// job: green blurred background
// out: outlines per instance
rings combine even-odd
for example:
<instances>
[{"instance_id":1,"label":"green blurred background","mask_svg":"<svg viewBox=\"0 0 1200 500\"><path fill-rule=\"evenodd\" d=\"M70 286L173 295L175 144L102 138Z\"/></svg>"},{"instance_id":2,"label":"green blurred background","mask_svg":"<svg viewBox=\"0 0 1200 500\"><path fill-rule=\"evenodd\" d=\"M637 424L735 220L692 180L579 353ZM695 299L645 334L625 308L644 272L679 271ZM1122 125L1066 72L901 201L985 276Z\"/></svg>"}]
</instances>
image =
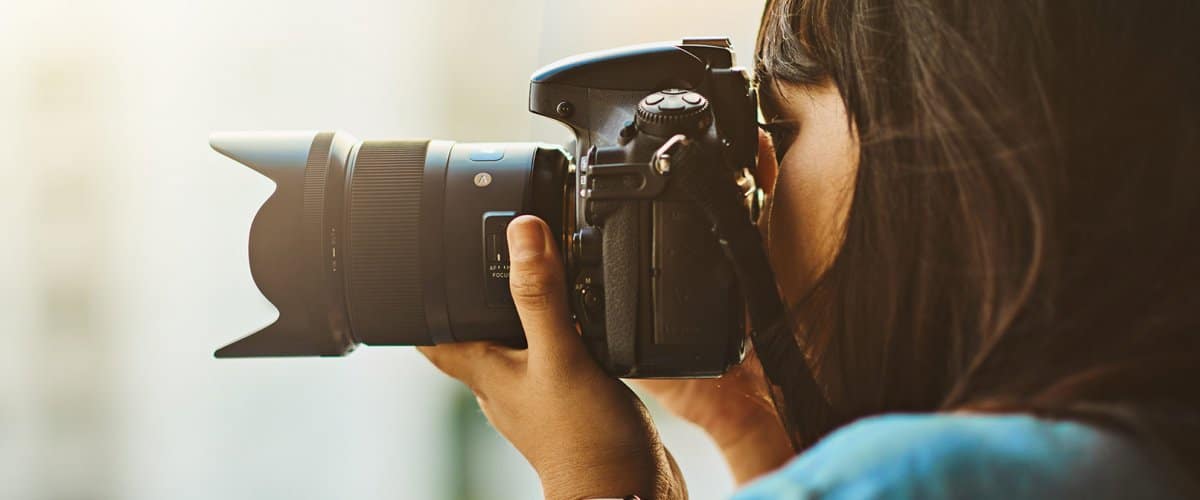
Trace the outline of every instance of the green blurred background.
<instances>
[{"instance_id":1,"label":"green blurred background","mask_svg":"<svg viewBox=\"0 0 1200 500\"><path fill-rule=\"evenodd\" d=\"M430 137L470 141L566 141L566 129L526 112L527 78L537 67L576 53L687 36L730 35L745 66L749 63L761 2L536 0L496 1L347 0L338 2L263 0L0 1L0 279L0 318L4 319L0 368L0 499L511 499L538 497L537 479L522 458L489 428L468 392L440 374L411 348L362 348L346 359L214 360L211 350L272 321L276 312L257 290L248 272L246 237L253 213L273 189L269 181L207 149L209 131L237 129L342 129L362 138ZM701 433L651 405L667 442L683 468L695 500L724 498L733 484L713 446Z\"/></svg>"}]
</instances>

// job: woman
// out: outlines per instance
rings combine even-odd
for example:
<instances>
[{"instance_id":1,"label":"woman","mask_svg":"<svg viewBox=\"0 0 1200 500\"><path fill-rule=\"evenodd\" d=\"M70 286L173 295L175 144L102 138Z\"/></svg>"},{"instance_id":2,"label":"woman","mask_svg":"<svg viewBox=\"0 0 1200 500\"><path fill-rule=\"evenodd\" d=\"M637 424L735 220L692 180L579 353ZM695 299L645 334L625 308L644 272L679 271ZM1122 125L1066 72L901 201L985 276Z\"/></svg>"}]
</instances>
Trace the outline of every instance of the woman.
<instances>
[{"instance_id":1,"label":"woman","mask_svg":"<svg viewBox=\"0 0 1200 500\"><path fill-rule=\"evenodd\" d=\"M708 431L721 448L740 483L771 473L738 494L740 498L1184 497L1200 493L1200 262L1200 123L1197 3L1042 0L991 2L964 0L776 0L768 4L758 38L757 73L769 140L762 140L762 165L779 165L764 231L782 296L794 306L792 321L806 360L760 354L779 368L810 366L825 394L808 402L782 380L776 401L769 398L755 359L719 380L641 382L669 408ZM530 343L527 351L486 344L447 345L424 350L436 365L474 389L489 420L537 469L547 498L622 497L685 498L687 489L640 402L622 383L607 378L588 357L569 320L555 248L542 221L522 216L509 227L513 294Z\"/></svg>"}]
</instances>

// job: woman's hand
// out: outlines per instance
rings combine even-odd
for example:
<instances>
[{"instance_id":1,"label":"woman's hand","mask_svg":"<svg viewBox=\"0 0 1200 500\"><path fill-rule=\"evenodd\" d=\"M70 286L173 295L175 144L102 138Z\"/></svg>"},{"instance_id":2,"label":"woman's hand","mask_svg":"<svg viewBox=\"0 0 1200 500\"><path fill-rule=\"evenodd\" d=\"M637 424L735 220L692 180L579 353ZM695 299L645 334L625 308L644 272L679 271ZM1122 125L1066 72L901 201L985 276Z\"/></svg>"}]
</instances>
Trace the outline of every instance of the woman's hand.
<instances>
[{"instance_id":1,"label":"woman's hand","mask_svg":"<svg viewBox=\"0 0 1200 500\"><path fill-rule=\"evenodd\" d=\"M622 497L633 493L647 499L686 499L682 477L664 448L645 408L628 387L605 374L587 352L570 317L566 302L562 264L546 223L529 215L512 220L507 231L511 264L510 288L527 337L528 349L511 349L489 341L451 344L419 348L440 370L470 386L491 424L521 452L538 473L547 499L573 499L593 497Z\"/></svg>"},{"instance_id":2,"label":"woman's hand","mask_svg":"<svg viewBox=\"0 0 1200 500\"><path fill-rule=\"evenodd\" d=\"M745 360L718 379L644 379L634 381L635 385L654 396L656 400L674 414L702 428L718 446L739 485L778 468L794 456L790 441L775 412L758 359L752 350Z\"/></svg>"}]
</instances>

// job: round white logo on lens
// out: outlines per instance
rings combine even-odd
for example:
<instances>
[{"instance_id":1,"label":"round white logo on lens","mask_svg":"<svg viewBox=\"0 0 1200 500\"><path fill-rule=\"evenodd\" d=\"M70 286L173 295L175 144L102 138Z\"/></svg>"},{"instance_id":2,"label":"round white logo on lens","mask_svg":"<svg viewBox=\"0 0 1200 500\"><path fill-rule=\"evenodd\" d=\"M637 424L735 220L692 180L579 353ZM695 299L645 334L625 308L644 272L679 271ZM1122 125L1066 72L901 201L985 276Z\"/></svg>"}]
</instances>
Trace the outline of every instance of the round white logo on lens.
<instances>
[{"instance_id":1,"label":"round white logo on lens","mask_svg":"<svg viewBox=\"0 0 1200 500\"><path fill-rule=\"evenodd\" d=\"M493 177L488 173L484 172L480 172L474 176L474 185L478 187L486 187L492 183Z\"/></svg>"}]
</instances>

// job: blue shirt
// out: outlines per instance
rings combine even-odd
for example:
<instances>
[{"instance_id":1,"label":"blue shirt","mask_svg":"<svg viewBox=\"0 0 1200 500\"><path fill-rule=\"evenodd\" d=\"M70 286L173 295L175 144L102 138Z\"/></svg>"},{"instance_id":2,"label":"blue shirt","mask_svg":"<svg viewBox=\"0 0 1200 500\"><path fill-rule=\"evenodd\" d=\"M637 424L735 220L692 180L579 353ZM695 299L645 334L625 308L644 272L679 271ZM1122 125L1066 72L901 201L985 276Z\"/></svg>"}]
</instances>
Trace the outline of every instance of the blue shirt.
<instances>
[{"instance_id":1,"label":"blue shirt","mask_svg":"<svg viewBox=\"0 0 1200 500\"><path fill-rule=\"evenodd\" d=\"M1172 488L1169 475L1154 464L1146 453L1125 437L1079 423L1044 420L1029 416L933 415L891 415L860 420L830 435L780 470L749 485L733 498L740 500L818 499L827 500L894 499L940 500L945 499L1076 498L1095 500L1134 498L1183 498L1180 492Z\"/></svg>"}]
</instances>

